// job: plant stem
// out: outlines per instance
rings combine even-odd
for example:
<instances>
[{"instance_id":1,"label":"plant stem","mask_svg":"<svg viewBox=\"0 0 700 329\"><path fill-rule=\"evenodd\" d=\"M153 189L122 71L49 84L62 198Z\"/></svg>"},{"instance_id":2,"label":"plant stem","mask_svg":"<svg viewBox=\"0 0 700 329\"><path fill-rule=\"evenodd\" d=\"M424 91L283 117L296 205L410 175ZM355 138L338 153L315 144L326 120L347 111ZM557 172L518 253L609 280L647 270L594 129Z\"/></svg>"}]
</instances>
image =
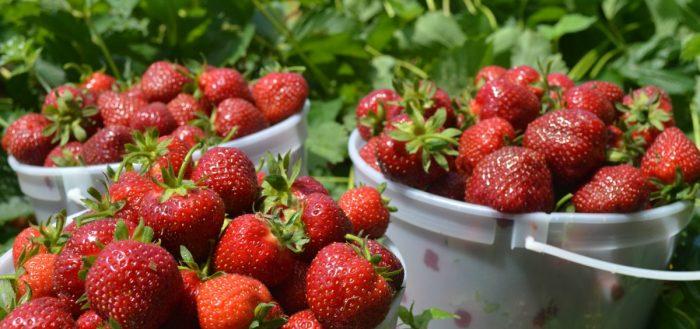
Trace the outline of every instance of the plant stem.
<instances>
[{"instance_id":1,"label":"plant stem","mask_svg":"<svg viewBox=\"0 0 700 329\"><path fill-rule=\"evenodd\" d=\"M403 67L412 72L418 76L422 79L428 79L428 74L421 69L414 65L401 59L395 58L394 59L398 65ZM384 56L381 52L369 45L365 45L365 50L371 55L375 57Z\"/></svg>"},{"instance_id":2,"label":"plant stem","mask_svg":"<svg viewBox=\"0 0 700 329\"><path fill-rule=\"evenodd\" d=\"M692 104L690 108L691 122L692 122L693 130L693 135L696 146L700 147L700 120L698 112L698 105L696 104Z\"/></svg>"},{"instance_id":3,"label":"plant stem","mask_svg":"<svg viewBox=\"0 0 700 329\"><path fill-rule=\"evenodd\" d=\"M117 79L117 80L121 80L121 75L116 65L106 44L99 34L95 30L91 17L90 8L88 7L89 1L87 1L83 13L83 19L87 27L90 34L91 40L101 51L112 73Z\"/></svg>"}]
</instances>

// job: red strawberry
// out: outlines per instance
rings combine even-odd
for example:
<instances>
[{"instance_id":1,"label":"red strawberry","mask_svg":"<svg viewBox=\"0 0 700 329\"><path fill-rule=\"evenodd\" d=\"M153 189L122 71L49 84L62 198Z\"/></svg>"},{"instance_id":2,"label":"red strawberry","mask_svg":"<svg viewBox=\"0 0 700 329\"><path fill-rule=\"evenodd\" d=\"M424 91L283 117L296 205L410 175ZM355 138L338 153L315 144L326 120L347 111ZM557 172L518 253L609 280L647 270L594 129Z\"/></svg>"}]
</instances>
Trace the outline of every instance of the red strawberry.
<instances>
[{"instance_id":1,"label":"red strawberry","mask_svg":"<svg viewBox=\"0 0 700 329\"><path fill-rule=\"evenodd\" d=\"M287 313L291 314L308 308L305 292L306 288L306 274L309 265L301 261L295 259L293 262L292 268L289 275L286 280L272 288L272 293L275 299Z\"/></svg>"},{"instance_id":2,"label":"red strawberry","mask_svg":"<svg viewBox=\"0 0 700 329\"><path fill-rule=\"evenodd\" d=\"M623 140L623 136L624 132L618 127L614 125L608 125L607 127L607 131L608 141L607 146L611 148L617 148L622 146Z\"/></svg>"},{"instance_id":3,"label":"red strawberry","mask_svg":"<svg viewBox=\"0 0 700 329\"><path fill-rule=\"evenodd\" d=\"M66 305L56 298L50 297L42 297L30 301L17 307L0 322L0 328L7 329L23 329L30 328L53 329L74 329L75 324L70 312Z\"/></svg>"},{"instance_id":4,"label":"red strawberry","mask_svg":"<svg viewBox=\"0 0 700 329\"><path fill-rule=\"evenodd\" d=\"M227 212L233 216L248 212L252 210L253 206L259 195L259 188L255 171L255 167L249 158L241 150L234 148L229 148L215 147L207 151L200 159L193 171L191 176L192 180L198 182L219 194L225 203Z\"/></svg>"},{"instance_id":5,"label":"red strawberry","mask_svg":"<svg viewBox=\"0 0 700 329\"><path fill-rule=\"evenodd\" d=\"M62 146L60 145L55 147L47 156L44 162L44 167L60 167L81 166L81 161L79 157L82 150L82 144L76 141L72 141Z\"/></svg>"},{"instance_id":6,"label":"red strawberry","mask_svg":"<svg viewBox=\"0 0 700 329\"><path fill-rule=\"evenodd\" d=\"M458 155L455 161L457 171L465 175L469 176L477 163L487 155L504 146L515 138L515 131L507 120L497 117L483 120L468 128L463 132L460 138L459 143Z\"/></svg>"},{"instance_id":7,"label":"red strawberry","mask_svg":"<svg viewBox=\"0 0 700 329\"><path fill-rule=\"evenodd\" d=\"M560 73L551 73L547 75L547 82L550 87L559 89L563 93L567 91L575 86L574 82L566 74Z\"/></svg>"},{"instance_id":8,"label":"red strawberry","mask_svg":"<svg viewBox=\"0 0 700 329\"><path fill-rule=\"evenodd\" d=\"M527 88L504 79L498 79L490 82L484 85L478 92L474 101L475 113L478 113L480 120L483 120L494 117L499 117L508 121L516 130L525 129L528 124L538 116L540 111L540 103L537 97Z\"/></svg>"},{"instance_id":9,"label":"red strawberry","mask_svg":"<svg viewBox=\"0 0 700 329\"><path fill-rule=\"evenodd\" d=\"M544 157L536 151L520 147L504 147L484 157L476 166L471 177L467 181L465 193L465 201L491 207L499 211L509 213L518 213L544 211L551 211L554 205L551 175Z\"/></svg>"},{"instance_id":10,"label":"red strawberry","mask_svg":"<svg viewBox=\"0 0 700 329\"><path fill-rule=\"evenodd\" d=\"M112 90L116 83L116 79L110 75L100 71L97 71L92 73L82 81L80 87L87 90L91 93L97 95L101 94L103 92Z\"/></svg>"},{"instance_id":11,"label":"red strawberry","mask_svg":"<svg viewBox=\"0 0 700 329\"><path fill-rule=\"evenodd\" d=\"M197 296L197 309L199 316L199 323L202 329L248 329L254 320L262 321L265 319L256 319L256 310L261 303L272 303L272 296L266 287L259 281L246 276L235 274L223 274L200 284Z\"/></svg>"},{"instance_id":12,"label":"red strawberry","mask_svg":"<svg viewBox=\"0 0 700 329\"><path fill-rule=\"evenodd\" d=\"M582 85L569 89L564 95L564 100L566 109L579 109L586 110L598 116L606 124L610 124L616 119L616 113L612 103L608 100L607 96L600 91Z\"/></svg>"},{"instance_id":13,"label":"red strawberry","mask_svg":"<svg viewBox=\"0 0 700 329\"><path fill-rule=\"evenodd\" d=\"M143 133L138 132L134 134L134 142L126 145L126 149L127 153L124 157L124 165L128 168L133 165L139 165L141 173L146 173L151 177L162 180L162 170L172 167L176 170L183 166L187 154L189 150L185 144L179 140L169 137L164 136L159 138L155 130L150 129ZM192 167L190 163L185 166L185 177L188 177Z\"/></svg>"},{"instance_id":14,"label":"red strawberry","mask_svg":"<svg viewBox=\"0 0 700 329\"><path fill-rule=\"evenodd\" d=\"M231 138L234 139L251 134L266 128L268 124L262 112L249 102L240 98L229 98L219 103L215 110L214 129L219 136L226 137L235 127L236 131Z\"/></svg>"},{"instance_id":15,"label":"red strawberry","mask_svg":"<svg viewBox=\"0 0 700 329\"><path fill-rule=\"evenodd\" d=\"M203 130L198 127L190 125L183 125L175 129L171 134L172 138L179 140L185 144L185 146L189 149L193 147L205 138L205 134Z\"/></svg>"},{"instance_id":16,"label":"red strawberry","mask_svg":"<svg viewBox=\"0 0 700 329\"><path fill-rule=\"evenodd\" d=\"M95 106L96 101L94 95L86 91L78 89L69 85L64 85L51 90L46 96L42 110L42 114L52 122L46 133L54 134L54 141L64 144L73 139L83 141L97 130L102 124L101 118L99 112Z\"/></svg>"},{"instance_id":17,"label":"red strawberry","mask_svg":"<svg viewBox=\"0 0 700 329\"><path fill-rule=\"evenodd\" d=\"M350 233L352 229L352 225L343 211L337 203L328 195L320 193L312 193L301 200L301 219L304 225L305 232L309 239L309 241L304 248L302 257L309 260L313 258L320 249L333 242L343 241L346 234Z\"/></svg>"},{"instance_id":18,"label":"red strawberry","mask_svg":"<svg viewBox=\"0 0 700 329\"><path fill-rule=\"evenodd\" d=\"M479 87L486 83L497 79L501 77L505 74L507 70L501 66L493 65L485 66L480 69L477 74L474 80L474 85Z\"/></svg>"},{"instance_id":19,"label":"red strawberry","mask_svg":"<svg viewBox=\"0 0 700 329\"><path fill-rule=\"evenodd\" d=\"M437 88L431 100L433 104L432 106L424 110L424 116L426 119L432 117L440 108L445 109L447 115L446 120L444 124L445 127L454 127L457 121L455 112L452 106L452 102L447 92L440 88Z\"/></svg>"},{"instance_id":20,"label":"red strawberry","mask_svg":"<svg viewBox=\"0 0 700 329\"><path fill-rule=\"evenodd\" d=\"M624 94L623 90L616 84L611 82L603 81L587 81L580 86L583 88L594 89L603 94L607 100L613 103L618 103L622 101Z\"/></svg>"},{"instance_id":21,"label":"red strawberry","mask_svg":"<svg viewBox=\"0 0 700 329\"><path fill-rule=\"evenodd\" d=\"M691 184L697 182L700 177L700 152L695 144L679 129L675 127L669 127L661 133L643 156L641 164L641 168L645 175L651 178L657 179L663 183L670 184L674 183L676 179L676 171L680 170L682 177L684 183Z\"/></svg>"},{"instance_id":22,"label":"red strawberry","mask_svg":"<svg viewBox=\"0 0 700 329\"><path fill-rule=\"evenodd\" d=\"M6 152L16 158L18 162L34 165L41 165L46 157L56 144L55 143L52 136L45 136L43 131L51 125L51 121L42 115L34 113L29 113L22 116L7 127L2 139L2 145Z\"/></svg>"},{"instance_id":23,"label":"red strawberry","mask_svg":"<svg viewBox=\"0 0 700 329\"><path fill-rule=\"evenodd\" d=\"M361 158L371 167L377 171L381 171L377 159L377 152L378 144L380 141L380 137L373 137L368 140L366 144L362 146L359 152Z\"/></svg>"},{"instance_id":24,"label":"red strawberry","mask_svg":"<svg viewBox=\"0 0 700 329\"><path fill-rule=\"evenodd\" d=\"M131 97L126 94L128 93L119 93L112 91L105 91L98 96L97 104L100 114L105 125L119 125L128 126L134 113L138 111L149 104L146 101L139 97Z\"/></svg>"},{"instance_id":25,"label":"red strawberry","mask_svg":"<svg viewBox=\"0 0 700 329\"><path fill-rule=\"evenodd\" d=\"M403 114L404 108L407 111L420 113L425 120L434 116L438 110L443 109L445 117L441 124L435 128L450 127L454 127L457 121L457 117L448 94L442 89L438 88L434 82L426 80L416 82L408 80L405 80L395 83L395 88L401 93L400 109L390 116L386 116L387 125L391 123Z\"/></svg>"},{"instance_id":26,"label":"red strawberry","mask_svg":"<svg viewBox=\"0 0 700 329\"><path fill-rule=\"evenodd\" d=\"M161 137L173 131L177 127L177 123L172 115L168 110L165 104L158 102L154 102L134 112L130 120L129 126L135 130L144 131L148 128L152 127L156 129Z\"/></svg>"},{"instance_id":27,"label":"red strawberry","mask_svg":"<svg viewBox=\"0 0 700 329\"><path fill-rule=\"evenodd\" d=\"M35 298L53 296L52 289L53 272L54 268L54 262L56 259L56 254L46 253L38 254L30 258L23 264L21 266L24 270L17 280L17 296L23 296L27 291L27 285L31 290L31 297Z\"/></svg>"},{"instance_id":28,"label":"red strawberry","mask_svg":"<svg viewBox=\"0 0 700 329\"><path fill-rule=\"evenodd\" d=\"M293 223L284 223L278 218L264 217L260 214L246 214L235 218L226 228L215 249L213 258L215 269L222 272L247 275L261 281L267 286L274 286L282 282L290 275L293 264L294 251L300 252L305 242L303 235L298 236L291 234L296 230L303 232L303 228ZM288 219L298 221L298 219Z\"/></svg>"},{"instance_id":29,"label":"red strawberry","mask_svg":"<svg viewBox=\"0 0 700 329\"><path fill-rule=\"evenodd\" d=\"M38 248L36 253L41 254L49 252L46 247L42 244L34 243L32 240L41 236L39 230L32 226L31 226L24 229L16 236L12 246L13 264L16 269L19 265L18 263L20 256L23 252L28 253L30 249L34 247Z\"/></svg>"},{"instance_id":30,"label":"red strawberry","mask_svg":"<svg viewBox=\"0 0 700 329\"><path fill-rule=\"evenodd\" d=\"M164 326L166 328L179 328L186 329L198 327L198 319L196 301L199 286L201 285L202 281L197 271L188 268L186 269L181 268L180 271L184 286L184 293L177 306Z\"/></svg>"},{"instance_id":31,"label":"red strawberry","mask_svg":"<svg viewBox=\"0 0 700 329\"><path fill-rule=\"evenodd\" d=\"M427 187L426 191L429 193L452 199L462 201L464 200L464 194L466 179L467 177L457 172L448 172L447 174L442 176Z\"/></svg>"},{"instance_id":32,"label":"red strawberry","mask_svg":"<svg viewBox=\"0 0 700 329\"><path fill-rule=\"evenodd\" d=\"M108 325L106 321L100 317L97 313L91 310L89 310L80 315L80 316L76 321L75 325L76 325L75 329L100 329L105 327Z\"/></svg>"},{"instance_id":33,"label":"red strawberry","mask_svg":"<svg viewBox=\"0 0 700 329\"><path fill-rule=\"evenodd\" d=\"M206 115L210 114L203 102L198 101L194 96L184 93L179 93L174 99L167 103L167 109L175 120L178 126L185 125L197 118L197 112Z\"/></svg>"},{"instance_id":34,"label":"red strawberry","mask_svg":"<svg viewBox=\"0 0 700 329\"><path fill-rule=\"evenodd\" d=\"M83 149L81 153L81 157L86 165L92 165L118 162L122 160L122 157L125 152L125 145L132 142L133 138L131 134L131 130L124 126L115 125L111 126L107 126L101 129L90 138L83 144Z\"/></svg>"},{"instance_id":35,"label":"red strawberry","mask_svg":"<svg viewBox=\"0 0 700 329\"><path fill-rule=\"evenodd\" d=\"M546 158L556 183L560 186L568 186L577 184L594 172L605 163L607 136L607 126L591 112L576 109L572 110L566 109L547 113L531 123L525 133L523 141L523 146L537 151Z\"/></svg>"},{"instance_id":36,"label":"red strawberry","mask_svg":"<svg viewBox=\"0 0 700 329\"><path fill-rule=\"evenodd\" d=\"M122 328L157 328L164 323L179 300L183 291L183 284L175 260L172 255L159 246L132 240L111 242L99 253L88 273L85 287L91 308L103 318L111 318L118 322Z\"/></svg>"},{"instance_id":37,"label":"red strawberry","mask_svg":"<svg viewBox=\"0 0 700 329\"><path fill-rule=\"evenodd\" d=\"M151 64L144 73L141 79L140 88L143 93L144 99L150 102L160 102L167 103L178 95L186 84L190 83L191 79L187 76L189 73L188 69L183 66L165 61L158 61Z\"/></svg>"},{"instance_id":38,"label":"red strawberry","mask_svg":"<svg viewBox=\"0 0 700 329\"><path fill-rule=\"evenodd\" d=\"M370 238L374 239L382 237L388 228L390 216L390 212L397 210L393 207L389 206L389 199L381 195L386 186L385 184L376 188L368 186L361 186L347 190L338 200L338 204L351 222L353 234L363 234Z\"/></svg>"},{"instance_id":39,"label":"red strawberry","mask_svg":"<svg viewBox=\"0 0 700 329\"><path fill-rule=\"evenodd\" d=\"M327 246L320 251L309 267L307 274L307 301L312 311L324 328L374 328L383 321L389 311L393 292L386 279L379 274L375 268L376 264L371 263L374 258L364 245L359 247L346 243L334 243Z\"/></svg>"},{"instance_id":40,"label":"red strawberry","mask_svg":"<svg viewBox=\"0 0 700 329\"><path fill-rule=\"evenodd\" d=\"M391 273L389 283L395 292L401 289L404 279L404 268L400 261L391 251L378 241L377 240L366 240L367 247L371 255L379 255L382 259L375 265L384 272Z\"/></svg>"},{"instance_id":41,"label":"red strawberry","mask_svg":"<svg viewBox=\"0 0 700 329\"><path fill-rule=\"evenodd\" d=\"M249 101L253 100L246 81L242 75L236 70L232 68L209 68L200 74L198 82L199 88L202 92L205 100L210 104L216 106L226 99L231 98L242 98Z\"/></svg>"},{"instance_id":42,"label":"red strawberry","mask_svg":"<svg viewBox=\"0 0 700 329\"><path fill-rule=\"evenodd\" d=\"M395 140L386 133L384 133L378 137L377 149L376 154L378 163L382 173L389 179L401 183L417 188L422 189L440 177L445 174L445 169L441 168L435 161L431 162L427 173L422 164L422 150L412 154L407 151L405 142Z\"/></svg>"},{"instance_id":43,"label":"red strawberry","mask_svg":"<svg viewBox=\"0 0 700 329\"><path fill-rule=\"evenodd\" d=\"M634 90L631 95L624 96L622 103L624 104L618 108L622 110L621 118L631 132L633 138L642 138L644 147L649 146L663 129L676 125L673 116L673 111L670 98L664 91L655 86L647 86L642 88Z\"/></svg>"},{"instance_id":44,"label":"red strawberry","mask_svg":"<svg viewBox=\"0 0 700 329\"><path fill-rule=\"evenodd\" d=\"M515 83L528 88L534 94L539 98L542 96L543 90L536 85L540 80L540 76L538 72L533 68L529 66L525 65L520 65L512 68L506 71L503 77L513 83Z\"/></svg>"},{"instance_id":45,"label":"red strawberry","mask_svg":"<svg viewBox=\"0 0 700 329\"><path fill-rule=\"evenodd\" d=\"M46 110L50 107L56 108L59 107L58 99L62 96L70 94L72 99L80 100L82 106L85 107L92 105L94 105L95 100L93 95L88 93L83 92L82 90L71 85L66 84L57 87L48 92L45 97L42 107L42 114L46 114Z\"/></svg>"},{"instance_id":46,"label":"red strawberry","mask_svg":"<svg viewBox=\"0 0 700 329\"><path fill-rule=\"evenodd\" d=\"M131 86L125 92L124 90L124 95L128 97L129 98L139 98L145 102L148 103L145 95L144 94L140 83L138 83Z\"/></svg>"},{"instance_id":47,"label":"red strawberry","mask_svg":"<svg viewBox=\"0 0 700 329\"><path fill-rule=\"evenodd\" d=\"M383 129L386 120L400 113L402 109L399 105L400 98L399 94L392 90L388 89L379 89L371 92L360 100L356 108L355 113L358 130L363 139L368 140L373 136L377 136Z\"/></svg>"},{"instance_id":48,"label":"red strawberry","mask_svg":"<svg viewBox=\"0 0 700 329\"><path fill-rule=\"evenodd\" d=\"M302 110L308 94L308 86L306 81L303 76L297 73L287 72L271 72L259 79L252 87L252 95L255 101L256 106L261 110L266 119L270 124L274 124L283 120Z\"/></svg>"},{"instance_id":49,"label":"red strawberry","mask_svg":"<svg viewBox=\"0 0 700 329\"><path fill-rule=\"evenodd\" d=\"M116 218L121 218L133 224L137 224L141 215L141 200L146 193L162 189L149 178L132 171L128 171L121 174L117 180L109 186L108 194L113 202L123 202L123 206L115 215Z\"/></svg>"},{"instance_id":50,"label":"red strawberry","mask_svg":"<svg viewBox=\"0 0 700 329\"><path fill-rule=\"evenodd\" d=\"M590 213L628 213L643 210L647 205L649 201L649 191L646 178L641 170L630 165L620 165L603 167L595 173L591 180L579 188L574 195L573 199L573 203L577 212Z\"/></svg>"},{"instance_id":51,"label":"red strawberry","mask_svg":"<svg viewBox=\"0 0 700 329\"><path fill-rule=\"evenodd\" d=\"M309 195L313 193L319 193L329 195L328 190L319 181L314 178L310 176L301 176L296 178L291 186L291 190L292 194L299 199L303 199L304 197Z\"/></svg>"},{"instance_id":52,"label":"red strawberry","mask_svg":"<svg viewBox=\"0 0 700 329\"><path fill-rule=\"evenodd\" d=\"M315 317L312 311L307 309L307 310L300 311L292 315L284 326L282 326L282 329L323 329L322 325L318 321Z\"/></svg>"}]
</instances>

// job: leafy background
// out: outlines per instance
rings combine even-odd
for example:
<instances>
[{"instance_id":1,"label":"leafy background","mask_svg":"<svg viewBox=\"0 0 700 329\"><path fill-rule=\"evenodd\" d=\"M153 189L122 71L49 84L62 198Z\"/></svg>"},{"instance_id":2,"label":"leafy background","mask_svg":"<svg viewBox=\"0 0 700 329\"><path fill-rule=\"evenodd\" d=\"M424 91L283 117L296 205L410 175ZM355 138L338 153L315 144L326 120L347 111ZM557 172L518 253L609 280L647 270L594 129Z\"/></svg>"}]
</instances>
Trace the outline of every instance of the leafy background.
<instances>
[{"instance_id":1,"label":"leafy background","mask_svg":"<svg viewBox=\"0 0 700 329\"><path fill-rule=\"evenodd\" d=\"M395 66L429 76L454 96L466 86L481 65L493 64L507 66L552 61L556 70L568 73L574 80L601 79L618 82L628 89L651 83L666 89L673 98L677 124L690 134L700 101L700 0L617 0L595 1L584 0L492 1L468 0L344 0L260 1L168 0L42 0L26 1L0 0L0 113L3 123L26 111L36 111L44 93L53 86L78 79L78 72L63 67L68 63L83 63L130 80L156 59L185 60L206 60L209 64L233 66L253 79L262 65L270 61L307 66L305 75L311 86L312 107L309 117L310 132L307 144L309 171L338 193L346 186L350 167L346 149L348 135L354 125L353 110L358 99L372 89L389 86ZM653 328L696 328L700 323L700 286L689 282L666 286L654 316ZM0 161L0 238L7 245L31 213L3 156ZM700 225L696 219L683 235L673 268L700 268Z\"/></svg>"}]
</instances>

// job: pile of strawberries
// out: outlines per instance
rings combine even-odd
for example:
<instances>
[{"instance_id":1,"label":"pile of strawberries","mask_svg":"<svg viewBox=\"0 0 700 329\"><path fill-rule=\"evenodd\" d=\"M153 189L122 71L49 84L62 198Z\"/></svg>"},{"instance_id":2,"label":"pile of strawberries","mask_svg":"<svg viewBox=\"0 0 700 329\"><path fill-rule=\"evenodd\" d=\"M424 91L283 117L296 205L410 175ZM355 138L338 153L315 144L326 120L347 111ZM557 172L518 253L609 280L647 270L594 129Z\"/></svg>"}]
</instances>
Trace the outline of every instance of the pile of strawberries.
<instances>
[{"instance_id":1,"label":"pile of strawberries","mask_svg":"<svg viewBox=\"0 0 700 329\"><path fill-rule=\"evenodd\" d=\"M562 73L543 74L528 66L519 66L508 69L497 66L486 66L479 71L471 87L454 99L430 81L396 80L393 89L376 90L361 99L356 109L358 132L367 142L359 153L368 164L391 180L449 198L487 206L506 213L569 211L589 213L630 213L680 200L695 200L700 180L700 150L675 125L671 101L666 92L655 86L646 86L626 94L614 82L590 81L577 85Z\"/></svg>"},{"instance_id":2,"label":"pile of strawberries","mask_svg":"<svg viewBox=\"0 0 700 329\"><path fill-rule=\"evenodd\" d=\"M109 174L113 179L104 195L91 188L85 203L90 209L66 226L65 213L55 215L46 225L26 228L15 240L12 252L16 273L9 278L19 300L13 310L4 310L0 328L135 328L374 328L386 317L393 299L403 282L403 268L397 257L377 240L385 234L392 208L377 189L364 186L350 189L336 202L318 181L308 176L300 176L301 164L291 165L289 155L266 158L267 174L256 171L250 159L239 149L216 147L206 150L195 165L191 160L196 147L181 154L178 149L169 150L155 162L146 162L135 171L127 163Z\"/></svg>"},{"instance_id":3,"label":"pile of strawberries","mask_svg":"<svg viewBox=\"0 0 700 329\"><path fill-rule=\"evenodd\" d=\"M132 141L132 133L152 128L161 136L171 135L190 147L199 140L207 140L214 144L248 135L261 130L301 111L308 95L308 85L302 75L292 70L279 68L263 69L266 73L250 86L239 72L231 68L220 68L204 65L199 68L191 70L183 66L165 61L151 63L138 82L129 86L102 72L88 74L78 85L68 84L54 88L46 96L40 113L27 114L14 121L6 130L2 140L3 149L22 163L50 167L61 167L112 163L121 161L125 151L124 145Z\"/></svg>"}]
</instances>

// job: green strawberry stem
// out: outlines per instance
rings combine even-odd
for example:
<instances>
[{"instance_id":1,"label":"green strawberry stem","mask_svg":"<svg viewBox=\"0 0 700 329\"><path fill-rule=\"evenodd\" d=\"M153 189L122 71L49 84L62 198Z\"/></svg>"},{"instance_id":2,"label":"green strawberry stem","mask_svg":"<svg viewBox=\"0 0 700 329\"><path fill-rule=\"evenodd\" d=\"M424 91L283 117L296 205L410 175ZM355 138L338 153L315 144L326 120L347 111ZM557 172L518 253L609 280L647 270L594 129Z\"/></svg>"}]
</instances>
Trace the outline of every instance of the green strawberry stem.
<instances>
[{"instance_id":1,"label":"green strawberry stem","mask_svg":"<svg viewBox=\"0 0 700 329\"><path fill-rule=\"evenodd\" d=\"M401 270L391 271L387 268L378 266L382 259L381 255L377 254L372 254L369 249L367 242L367 237L363 238L350 234L346 234L345 239L351 242L350 246L354 249L359 256L364 258L372 264L376 273L384 278L388 282L392 281L392 278L402 272Z\"/></svg>"},{"instance_id":2,"label":"green strawberry stem","mask_svg":"<svg viewBox=\"0 0 700 329\"><path fill-rule=\"evenodd\" d=\"M66 210L64 209L59 212L54 214L48 219L46 223L39 226L40 236L32 239L33 242L45 246L50 253L56 253L60 252L63 246L67 241L70 236L63 231L66 221Z\"/></svg>"},{"instance_id":3,"label":"green strawberry stem","mask_svg":"<svg viewBox=\"0 0 700 329\"><path fill-rule=\"evenodd\" d=\"M262 196L265 198L263 202L263 212L269 214L271 211L279 206L297 208L299 202L291 191L291 187L294 182L301 172L301 161L296 161L290 171L291 153L287 152L287 154L274 156L268 152L266 157L265 164L268 170L268 175L266 175L262 185Z\"/></svg>"},{"instance_id":4,"label":"green strawberry stem","mask_svg":"<svg viewBox=\"0 0 700 329\"><path fill-rule=\"evenodd\" d=\"M301 213L298 211L290 211L285 214L285 217L289 220L283 221L278 214L270 215L262 215L267 222L273 235L276 237L281 244L293 252L298 254L304 252L304 247L310 240L306 233L304 225L301 219Z\"/></svg>"},{"instance_id":5,"label":"green strawberry stem","mask_svg":"<svg viewBox=\"0 0 700 329\"><path fill-rule=\"evenodd\" d=\"M153 180L156 184L164 189L164 191L160 199L160 202L166 202L172 195L176 194L182 196L186 196L189 190L197 189L198 187L194 181L184 179L187 168L192 160L193 153L203 145L200 143L189 150L182 163L179 169L177 176L175 176L174 169L170 163L166 168L161 168L162 177L162 181L153 178Z\"/></svg>"},{"instance_id":6,"label":"green strawberry stem","mask_svg":"<svg viewBox=\"0 0 700 329\"><path fill-rule=\"evenodd\" d=\"M261 303L256 306L254 313L254 318L252 322L249 327L251 329L276 329L281 327L287 322L287 318L283 316L280 316L272 318L268 318L269 312L278 306L274 303Z\"/></svg>"},{"instance_id":7,"label":"green strawberry stem","mask_svg":"<svg viewBox=\"0 0 700 329\"><path fill-rule=\"evenodd\" d=\"M655 206L659 206L681 201L696 201L698 192L700 189L700 182L696 182L691 184L685 182L683 178L683 174L680 168L676 168L676 175L673 183L667 184L655 178L650 179L651 183L658 189L650 194L650 199Z\"/></svg>"}]
</instances>

